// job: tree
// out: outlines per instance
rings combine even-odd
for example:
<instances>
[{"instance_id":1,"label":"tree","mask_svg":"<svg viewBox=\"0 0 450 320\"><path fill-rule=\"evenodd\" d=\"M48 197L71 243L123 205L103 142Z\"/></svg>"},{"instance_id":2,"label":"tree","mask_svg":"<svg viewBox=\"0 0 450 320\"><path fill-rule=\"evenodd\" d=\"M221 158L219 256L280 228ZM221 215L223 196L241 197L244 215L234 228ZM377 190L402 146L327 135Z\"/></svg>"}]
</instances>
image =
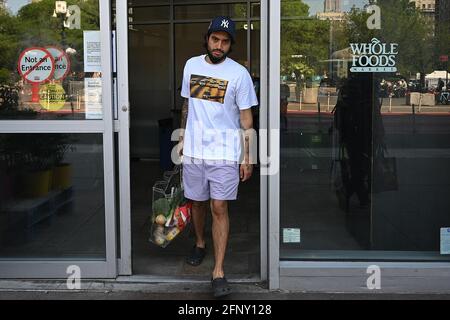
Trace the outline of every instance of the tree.
<instances>
[{"instance_id":1,"label":"tree","mask_svg":"<svg viewBox=\"0 0 450 320\"><path fill-rule=\"evenodd\" d=\"M65 28L63 33L63 29L62 21L56 18L52 17L55 6L55 1L51 0L41 0L43 1L31 3L21 8L18 13L17 22L20 26L20 36L21 50L31 46L39 46L54 45L61 46L63 42L63 36L65 37L64 41L66 45L76 50L77 53L71 65L72 71L82 71L83 61L83 30L99 30L100 28L98 0L77 0L67 1L67 6L74 5L79 5L81 12L81 29L71 29Z\"/></svg>"},{"instance_id":2,"label":"tree","mask_svg":"<svg viewBox=\"0 0 450 320\"><path fill-rule=\"evenodd\" d=\"M15 22L15 18L9 14L10 13L0 6L0 53L1 51L0 60L0 84L5 84L12 85L15 81L14 76L14 71L16 68L16 54L19 45L17 36L18 32L18 27Z\"/></svg>"},{"instance_id":3,"label":"tree","mask_svg":"<svg viewBox=\"0 0 450 320\"><path fill-rule=\"evenodd\" d=\"M424 76L433 70L433 46L434 42L433 27L426 19L416 7L414 3L410 3L409 0L380 0L379 2L382 12L382 28L378 35L381 41L391 43L398 43L397 69L404 76L414 75L419 72Z\"/></svg>"},{"instance_id":4,"label":"tree","mask_svg":"<svg viewBox=\"0 0 450 320\"><path fill-rule=\"evenodd\" d=\"M65 43L77 51L75 58L71 62L72 71L83 71L83 30L99 30L99 7L98 0L77 0L67 1L67 5L78 5L81 10L81 29L69 29L65 28L63 33L61 20L52 17L55 6L55 0L43 0L38 2L34 2L24 6L19 11L16 17L12 15L0 6L0 53L0 84L13 84L18 81L19 76L17 72L17 63L20 53L25 49L29 47L43 47L49 45L61 46L63 34L65 36Z\"/></svg>"},{"instance_id":5,"label":"tree","mask_svg":"<svg viewBox=\"0 0 450 320\"><path fill-rule=\"evenodd\" d=\"M435 32L436 36L435 41L435 52L433 62L434 60L434 69L439 70L446 70L450 72L449 66L449 62L441 62L439 57L445 55L450 56L450 20L444 21L440 20L436 25L436 29Z\"/></svg>"},{"instance_id":6,"label":"tree","mask_svg":"<svg viewBox=\"0 0 450 320\"><path fill-rule=\"evenodd\" d=\"M365 43L370 42L372 38L376 37L375 30L369 30L367 27L367 21L370 16L370 14L365 11L365 8L360 8L352 7L346 15L344 20L339 23L335 29L335 33L334 37L336 44L338 48L343 49L349 47L349 43Z\"/></svg>"},{"instance_id":7,"label":"tree","mask_svg":"<svg viewBox=\"0 0 450 320\"><path fill-rule=\"evenodd\" d=\"M433 26L409 0L380 0L376 3L381 7L381 30L371 30L367 28L366 23L369 15L364 8L352 8L346 16L346 22L336 36L339 46L347 46L351 43L366 43L370 42L372 38L376 38L385 43L398 43L398 53L396 60L396 65L399 73L406 77L419 73L424 74L433 70Z\"/></svg>"},{"instance_id":8,"label":"tree","mask_svg":"<svg viewBox=\"0 0 450 320\"><path fill-rule=\"evenodd\" d=\"M302 76L308 79L314 75L323 74L323 70L327 67L325 62L328 56L329 30L329 22L319 20L315 18L308 17L309 6L301 1L286 1L281 1L281 44L280 63L281 73L289 78L293 73L299 87Z\"/></svg>"}]
</instances>

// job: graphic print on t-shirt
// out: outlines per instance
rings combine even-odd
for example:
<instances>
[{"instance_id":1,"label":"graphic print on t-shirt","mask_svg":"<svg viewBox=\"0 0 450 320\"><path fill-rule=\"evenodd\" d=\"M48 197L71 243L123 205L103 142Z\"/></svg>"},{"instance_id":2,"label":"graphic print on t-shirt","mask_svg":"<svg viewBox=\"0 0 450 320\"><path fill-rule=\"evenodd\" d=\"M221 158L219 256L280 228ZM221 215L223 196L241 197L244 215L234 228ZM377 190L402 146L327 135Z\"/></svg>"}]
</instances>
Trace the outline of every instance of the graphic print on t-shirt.
<instances>
[{"instance_id":1,"label":"graphic print on t-shirt","mask_svg":"<svg viewBox=\"0 0 450 320\"><path fill-rule=\"evenodd\" d=\"M190 80L190 97L194 98L218 102L223 104L225 95L227 89L228 81L220 79L198 75L192 74Z\"/></svg>"}]
</instances>

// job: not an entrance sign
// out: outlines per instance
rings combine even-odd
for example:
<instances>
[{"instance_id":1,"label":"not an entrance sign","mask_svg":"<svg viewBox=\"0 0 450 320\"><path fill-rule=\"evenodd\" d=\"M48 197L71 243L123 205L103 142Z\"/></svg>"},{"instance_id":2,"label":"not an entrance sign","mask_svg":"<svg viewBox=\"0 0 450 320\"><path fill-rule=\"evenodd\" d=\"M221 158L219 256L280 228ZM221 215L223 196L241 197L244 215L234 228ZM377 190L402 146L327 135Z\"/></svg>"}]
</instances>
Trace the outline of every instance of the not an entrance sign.
<instances>
[{"instance_id":1,"label":"not an entrance sign","mask_svg":"<svg viewBox=\"0 0 450 320\"><path fill-rule=\"evenodd\" d=\"M18 71L21 76L28 81L32 83L39 83L44 82L48 80L53 76L55 69L54 59L49 51L43 48L33 47L34 48L29 48L23 51L20 55L18 63Z\"/></svg>"},{"instance_id":2,"label":"not an entrance sign","mask_svg":"<svg viewBox=\"0 0 450 320\"><path fill-rule=\"evenodd\" d=\"M63 49L56 47L52 46L48 46L44 49L47 49L51 54L54 59L55 64L54 66L55 70L53 76L54 80L61 80L65 78L68 74L70 71L70 60L68 56L64 51Z\"/></svg>"}]
</instances>

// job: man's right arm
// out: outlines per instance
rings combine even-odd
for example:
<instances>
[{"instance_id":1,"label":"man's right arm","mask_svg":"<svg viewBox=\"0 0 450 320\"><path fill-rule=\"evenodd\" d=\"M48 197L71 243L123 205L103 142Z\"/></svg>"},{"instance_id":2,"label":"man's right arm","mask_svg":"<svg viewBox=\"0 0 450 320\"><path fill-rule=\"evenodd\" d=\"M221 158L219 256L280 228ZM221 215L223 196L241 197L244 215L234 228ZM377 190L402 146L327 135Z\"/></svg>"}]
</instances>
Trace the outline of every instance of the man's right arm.
<instances>
[{"instance_id":1,"label":"man's right arm","mask_svg":"<svg viewBox=\"0 0 450 320\"><path fill-rule=\"evenodd\" d=\"M186 127L188 114L188 101L189 101L186 97L183 102L181 120L181 127L179 139L179 145L178 143L179 148L178 152L180 156L183 154L183 149L184 135Z\"/></svg>"},{"instance_id":2,"label":"man's right arm","mask_svg":"<svg viewBox=\"0 0 450 320\"><path fill-rule=\"evenodd\" d=\"M182 139L184 135L184 131L186 128L188 113L188 101L189 101L186 97L183 102L181 120L181 124L182 134L180 135L180 139Z\"/></svg>"}]
</instances>

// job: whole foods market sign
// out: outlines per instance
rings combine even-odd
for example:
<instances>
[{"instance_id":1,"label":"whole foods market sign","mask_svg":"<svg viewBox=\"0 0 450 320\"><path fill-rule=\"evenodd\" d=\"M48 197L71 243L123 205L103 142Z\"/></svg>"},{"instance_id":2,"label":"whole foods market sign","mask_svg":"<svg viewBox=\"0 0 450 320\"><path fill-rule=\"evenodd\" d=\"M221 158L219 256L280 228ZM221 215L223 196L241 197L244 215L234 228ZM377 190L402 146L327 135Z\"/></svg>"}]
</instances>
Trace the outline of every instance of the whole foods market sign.
<instances>
[{"instance_id":1,"label":"whole foods market sign","mask_svg":"<svg viewBox=\"0 0 450 320\"><path fill-rule=\"evenodd\" d=\"M392 43L393 44L381 43L377 38L373 38L370 43L351 43L350 46L353 53L352 60L352 66L350 69L351 72L397 72L396 63L396 57L398 53L398 44Z\"/></svg>"}]
</instances>

